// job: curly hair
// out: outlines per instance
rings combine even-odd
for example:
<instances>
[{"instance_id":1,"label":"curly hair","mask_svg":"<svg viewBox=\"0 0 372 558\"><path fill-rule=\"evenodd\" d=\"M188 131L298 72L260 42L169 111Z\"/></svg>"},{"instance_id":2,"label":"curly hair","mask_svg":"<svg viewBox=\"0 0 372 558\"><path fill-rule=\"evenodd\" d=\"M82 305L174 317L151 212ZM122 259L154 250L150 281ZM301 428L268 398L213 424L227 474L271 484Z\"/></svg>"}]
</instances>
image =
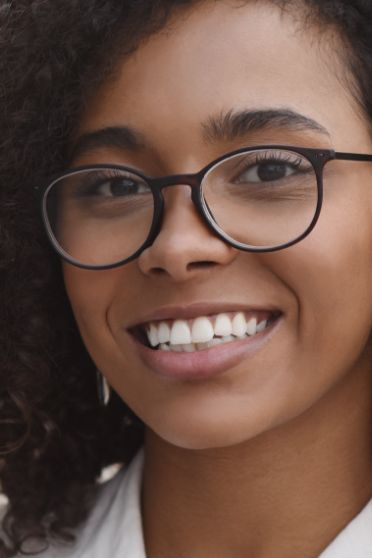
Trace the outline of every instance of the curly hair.
<instances>
[{"instance_id":1,"label":"curly hair","mask_svg":"<svg viewBox=\"0 0 372 558\"><path fill-rule=\"evenodd\" d=\"M96 480L104 466L117 462L128 462L143 442L144 425L114 393L107 408L100 406L97 395L95 367L81 341L64 288L59 260L50 248L42 229L35 187L66 167L70 142L81 111L100 83L109 77L119 59L136 49L140 42L163 26L173 10L200 0L0 0L0 197L0 305L1 311L0 360L0 476L3 490L10 501L2 524L3 537L0 541L0 557L9 558L27 550L30 541L38 541L41 552L51 539L71 540L76 527L85 519L94 502ZM368 122L372 122L372 3L368 0L271 0L285 9L297 4L305 5L307 17L321 29L335 31L342 39L345 60L354 84L352 88Z\"/></svg>"}]
</instances>

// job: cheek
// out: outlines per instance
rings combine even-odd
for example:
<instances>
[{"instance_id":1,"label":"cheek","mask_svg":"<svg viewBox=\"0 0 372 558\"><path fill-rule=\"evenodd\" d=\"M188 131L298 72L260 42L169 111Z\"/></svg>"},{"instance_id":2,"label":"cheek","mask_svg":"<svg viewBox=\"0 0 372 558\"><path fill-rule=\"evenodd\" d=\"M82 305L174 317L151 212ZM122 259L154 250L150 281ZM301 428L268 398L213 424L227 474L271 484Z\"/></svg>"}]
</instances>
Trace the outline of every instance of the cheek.
<instances>
[{"instance_id":1,"label":"cheek","mask_svg":"<svg viewBox=\"0 0 372 558\"><path fill-rule=\"evenodd\" d=\"M75 318L81 335L89 353L99 368L101 358L102 348L106 347L105 353L110 354L114 342L109 324L108 314L115 298L119 276L119 270L96 271L80 269L65 263L63 266L63 275L67 293L70 300Z\"/></svg>"},{"instance_id":2,"label":"cheek","mask_svg":"<svg viewBox=\"0 0 372 558\"><path fill-rule=\"evenodd\" d=\"M86 348L97 367L107 378L112 386L122 397L139 415L146 414L141 407L142 402L150 401L153 394L152 388L147 396L143 387L147 383L143 383L137 374L132 372L138 367L138 362L133 357L133 351L128 350L128 336L123 334L122 328L123 322L131 316L138 305L138 294L141 290L134 264L110 270L100 271L83 270L64 263L63 271L65 284L79 330Z\"/></svg>"},{"instance_id":3,"label":"cheek","mask_svg":"<svg viewBox=\"0 0 372 558\"><path fill-rule=\"evenodd\" d=\"M361 353L369 337L372 320L372 299L371 295L372 259L372 215L368 196L364 196L362 192L351 188L349 193L345 191L338 194L339 203L331 203L332 200L326 197L320 220L312 233L306 239L283 254L278 273L294 292L298 302L298 328L301 345L312 351L312 362L326 369L335 370L335 366L345 370L352 365Z\"/></svg>"}]
</instances>

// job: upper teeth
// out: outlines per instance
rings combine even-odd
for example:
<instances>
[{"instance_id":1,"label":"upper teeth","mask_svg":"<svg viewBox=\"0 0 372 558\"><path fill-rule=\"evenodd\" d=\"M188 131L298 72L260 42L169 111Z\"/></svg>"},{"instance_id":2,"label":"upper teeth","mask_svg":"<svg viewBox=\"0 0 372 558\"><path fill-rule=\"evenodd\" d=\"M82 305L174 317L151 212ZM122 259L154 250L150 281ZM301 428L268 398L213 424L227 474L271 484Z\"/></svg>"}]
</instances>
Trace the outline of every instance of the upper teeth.
<instances>
[{"instance_id":1,"label":"upper teeth","mask_svg":"<svg viewBox=\"0 0 372 558\"><path fill-rule=\"evenodd\" d=\"M177 320L169 322L163 321L149 324L146 331L150 345L154 347L160 344L179 345L188 345L194 343L208 343L215 337L233 339L237 337L241 338L247 335L251 336L264 330L267 324L268 319L259 319L258 315L251 312L247 315L242 312L233 314L221 313L212 318L203 316L190 320Z\"/></svg>"}]
</instances>

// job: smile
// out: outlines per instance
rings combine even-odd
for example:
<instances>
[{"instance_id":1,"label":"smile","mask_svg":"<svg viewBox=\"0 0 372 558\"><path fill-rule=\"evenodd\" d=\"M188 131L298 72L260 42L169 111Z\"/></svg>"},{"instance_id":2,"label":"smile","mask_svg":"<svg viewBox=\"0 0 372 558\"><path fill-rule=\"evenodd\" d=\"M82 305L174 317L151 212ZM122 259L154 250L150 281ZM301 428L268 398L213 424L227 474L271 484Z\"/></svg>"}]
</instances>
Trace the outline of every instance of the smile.
<instances>
[{"instance_id":1,"label":"smile","mask_svg":"<svg viewBox=\"0 0 372 558\"><path fill-rule=\"evenodd\" d=\"M248 358L253 358L255 354L264 348L281 326L284 316L281 311L251 310L210 314L186 316L171 319L169 312L166 317L157 320L153 318L129 329L129 336L140 359L146 367L158 375L171 380L204 380L224 373Z\"/></svg>"},{"instance_id":2,"label":"smile","mask_svg":"<svg viewBox=\"0 0 372 558\"><path fill-rule=\"evenodd\" d=\"M179 319L154 322L144 325L143 331L145 332L149 346L156 350L178 352L192 352L205 350L219 345L233 342L237 340L252 337L262 332L273 323L278 316L270 312L259 311L261 312L249 312L221 313L211 316L201 316L188 320Z\"/></svg>"}]
</instances>

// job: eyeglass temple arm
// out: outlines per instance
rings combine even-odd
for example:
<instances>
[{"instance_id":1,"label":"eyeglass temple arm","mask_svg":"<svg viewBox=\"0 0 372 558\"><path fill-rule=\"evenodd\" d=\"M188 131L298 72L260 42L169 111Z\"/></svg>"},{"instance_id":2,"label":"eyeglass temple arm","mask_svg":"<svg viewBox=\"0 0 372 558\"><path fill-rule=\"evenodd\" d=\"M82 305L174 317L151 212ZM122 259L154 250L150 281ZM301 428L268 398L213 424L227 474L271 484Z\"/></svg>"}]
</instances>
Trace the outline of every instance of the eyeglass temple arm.
<instances>
[{"instance_id":1,"label":"eyeglass temple arm","mask_svg":"<svg viewBox=\"0 0 372 558\"><path fill-rule=\"evenodd\" d=\"M372 154L359 154L351 153L339 152L335 152L334 154L336 159L340 160L361 161L372 161Z\"/></svg>"}]
</instances>

